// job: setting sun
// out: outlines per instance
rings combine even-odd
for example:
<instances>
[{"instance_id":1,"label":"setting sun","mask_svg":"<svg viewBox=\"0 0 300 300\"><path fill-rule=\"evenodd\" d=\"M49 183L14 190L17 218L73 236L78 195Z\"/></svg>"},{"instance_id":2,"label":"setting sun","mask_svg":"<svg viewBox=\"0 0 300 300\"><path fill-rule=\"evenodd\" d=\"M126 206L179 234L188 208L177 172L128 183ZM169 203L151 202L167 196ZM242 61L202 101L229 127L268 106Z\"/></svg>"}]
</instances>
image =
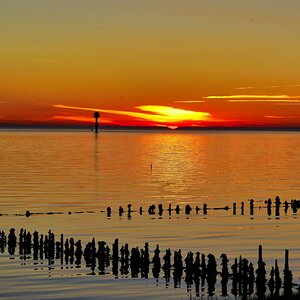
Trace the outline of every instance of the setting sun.
<instances>
[{"instance_id":1,"label":"setting sun","mask_svg":"<svg viewBox=\"0 0 300 300\"><path fill-rule=\"evenodd\" d=\"M211 114L207 112L203 112L193 111L164 106L152 105L134 107L135 109L144 112L131 111L111 110L96 108L80 107L61 105L58 104L53 107L60 109L88 111L98 111L103 113L104 117L104 124L131 124L135 126L163 126L176 128L180 126L194 126L201 123L203 121L210 121ZM61 119L72 120L72 118L77 121L86 121L85 117L78 117L78 118L70 116L61 116ZM60 119L59 115L54 118Z\"/></svg>"}]
</instances>

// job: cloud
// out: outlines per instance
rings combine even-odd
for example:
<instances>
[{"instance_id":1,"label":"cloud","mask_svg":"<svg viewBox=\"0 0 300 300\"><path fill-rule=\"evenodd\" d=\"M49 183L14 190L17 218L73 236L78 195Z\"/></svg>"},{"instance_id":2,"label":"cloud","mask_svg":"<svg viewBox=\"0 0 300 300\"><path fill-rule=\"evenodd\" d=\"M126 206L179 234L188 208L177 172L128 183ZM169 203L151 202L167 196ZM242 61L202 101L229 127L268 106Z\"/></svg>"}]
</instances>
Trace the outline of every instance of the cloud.
<instances>
[{"instance_id":1,"label":"cloud","mask_svg":"<svg viewBox=\"0 0 300 300\"><path fill-rule=\"evenodd\" d=\"M205 99L218 99L227 100L227 102L268 102L273 103L271 102L278 103L300 103L300 96L280 95L259 95L249 94L246 94L242 95L231 95L211 96L202 97Z\"/></svg>"},{"instance_id":2,"label":"cloud","mask_svg":"<svg viewBox=\"0 0 300 300\"><path fill-rule=\"evenodd\" d=\"M274 105L300 105L300 101L298 102L294 103L296 102L290 103L277 103Z\"/></svg>"},{"instance_id":3,"label":"cloud","mask_svg":"<svg viewBox=\"0 0 300 300\"><path fill-rule=\"evenodd\" d=\"M291 84L289 85L271 85L259 87L259 88L270 88L268 89L277 88L287 88L296 87L300 87L300 84ZM250 86L247 86L243 87L237 87L232 89L239 90L246 90L258 88L258 87Z\"/></svg>"},{"instance_id":4,"label":"cloud","mask_svg":"<svg viewBox=\"0 0 300 300\"><path fill-rule=\"evenodd\" d=\"M53 105L53 107L64 109L69 109L91 111L98 111L104 113L117 115L121 115L133 118L137 120L146 121L151 122L155 124L177 124L182 122L191 121L203 121L209 119L211 116L211 114L207 112L203 112L193 111L181 109L165 106L151 105L147 105L135 107L137 109L144 112L127 111L115 110L111 110L95 108L91 108L70 106L58 104L57 105ZM147 111L149 113L143 113Z\"/></svg>"},{"instance_id":5,"label":"cloud","mask_svg":"<svg viewBox=\"0 0 300 300\"><path fill-rule=\"evenodd\" d=\"M265 116L264 117L264 118L279 119L287 119L296 118L300 118L300 117L296 116L283 116L271 115L267 115Z\"/></svg>"},{"instance_id":6,"label":"cloud","mask_svg":"<svg viewBox=\"0 0 300 300\"><path fill-rule=\"evenodd\" d=\"M206 96L202 98L204 99L291 99L300 98L300 96L279 95L259 95L247 94L245 95L230 95L212 96Z\"/></svg>"},{"instance_id":7,"label":"cloud","mask_svg":"<svg viewBox=\"0 0 300 300\"><path fill-rule=\"evenodd\" d=\"M300 103L300 100L286 99L238 99L234 100L229 100L226 102L262 102L281 103Z\"/></svg>"},{"instance_id":8,"label":"cloud","mask_svg":"<svg viewBox=\"0 0 300 300\"><path fill-rule=\"evenodd\" d=\"M71 121L82 122L93 123L94 121L93 117L90 117L74 116L56 115L51 118L53 120L62 120ZM108 124L112 124L113 122L113 121L105 119L106 118L101 118L101 123L104 124L102 123Z\"/></svg>"},{"instance_id":9,"label":"cloud","mask_svg":"<svg viewBox=\"0 0 300 300\"><path fill-rule=\"evenodd\" d=\"M204 100L177 100L179 101L175 101L175 103L203 103L207 101Z\"/></svg>"},{"instance_id":10,"label":"cloud","mask_svg":"<svg viewBox=\"0 0 300 300\"><path fill-rule=\"evenodd\" d=\"M290 87L300 87L300 84L294 84L290 85L276 85L264 86L267 88L275 88Z\"/></svg>"},{"instance_id":11,"label":"cloud","mask_svg":"<svg viewBox=\"0 0 300 300\"><path fill-rule=\"evenodd\" d=\"M207 112L200 112L182 109L175 108L166 106L148 105L143 105L145 106L141 106L135 107L138 109L149 112L164 116L165 117L171 121L181 121L190 120L194 121L205 120L209 117L211 116L211 114Z\"/></svg>"},{"instance_id":12,"label":"cloud","mask_svg":"<svg viewBox=\"0 0 300 300\"><path fill-rule=\"evenodd\" d=\"M248 86L244 87L237 87L233 89L240 90L246 90L253 89L256 87L251 86Z\"/></svg>"}]
</instances>

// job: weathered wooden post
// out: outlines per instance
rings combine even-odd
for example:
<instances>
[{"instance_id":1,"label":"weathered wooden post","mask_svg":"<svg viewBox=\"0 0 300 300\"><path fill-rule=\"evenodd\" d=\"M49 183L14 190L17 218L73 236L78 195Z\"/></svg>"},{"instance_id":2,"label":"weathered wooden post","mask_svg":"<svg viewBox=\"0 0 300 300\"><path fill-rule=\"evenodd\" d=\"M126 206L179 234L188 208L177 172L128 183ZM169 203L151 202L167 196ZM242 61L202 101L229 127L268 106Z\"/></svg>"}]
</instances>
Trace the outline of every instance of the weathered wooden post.
<instances>
[{"instance_id":1,"label":"weathered wooden post","mask_svg":"<svg viewBox=\"0 0 300 300\"><path fill-rule=\"evenodd\" d=\"M260 261L261 263L262 259L262 247L260 244L259 246L258 253L259 251L258 256L258 261Z\"/></svg>"}]
</instances>

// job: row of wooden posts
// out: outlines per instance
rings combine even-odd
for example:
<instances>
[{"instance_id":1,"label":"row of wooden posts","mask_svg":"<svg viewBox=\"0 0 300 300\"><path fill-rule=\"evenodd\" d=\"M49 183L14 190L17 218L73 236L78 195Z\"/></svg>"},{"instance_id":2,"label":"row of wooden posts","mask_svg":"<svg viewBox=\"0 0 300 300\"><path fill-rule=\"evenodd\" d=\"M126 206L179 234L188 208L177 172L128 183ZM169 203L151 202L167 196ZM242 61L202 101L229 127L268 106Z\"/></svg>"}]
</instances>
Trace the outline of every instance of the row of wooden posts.
<instances>
[{"instance_id":1,"label":"row of wooden posts","mask_svg":"<svg viewBox=\"0 0 300 300\"><path fill-rule=\"evenodd\" d=\"M202 211L202 215L207 215L209 210L223 210L225 211L232 210L233 215L237 215L237 210L238 208L236 203L232 203L232 207L227 206L219 207L209 207L205 202L202 207L202 208L197 205L194 209L191 205L187 204L182 208L179 204L174 207L170 204L165 209L162 204L155 205L155 204L150 205L147 210L144 210L143 207L139 207L138 210L134 210L131 204L128 204L126 209L121 205L117 210L119 216L122 217L124 213L127 213L128 218L131 218L132 213L138 212L141 216L142 215L147 212L150 216L155 215L162 216L165 211L170 217L174 213L178 216L182 210L185 215L190 215L193 211L197 214ZM261 209L265 208L268 216L272 216L272 209L275 208L275 216L280 216L280 210L282 206L286 215L290 207L292 213L296 214L299 208L300 210L300 200L296 200L286 201L282 204L279 197L277 196L274 202L274 204L270 198L266 200L264 206L259 205L255 206L255 202L253 199L249 200L249 212L252 217L255 209ZM29 217L35 215L39 215L43 214L47 215L60 214L65 214L62 212L46 212L48 213L30 212L28 209L25 213L21 214L12 214L15 216L24 216ZM99 211L107 214L107 217L111 217L113 212L112 207L108 207L104 210ZM77 211L73 212L69 211L67 214L96 213L96 211ZM240 214L243 215L245 214L245 202L240 202ZM0 216L10 215L2 213Z\"/></svg>"},{"instance_id":2,"label":"row of wooden posts","mask_svg":"<svg viewBox=\"0 0 300 300\"><path fill-rule=\"evenodd\" d=\"M293 291L293 277L289 267L289 251L285 249L285 261L282 281L277 259L271 269L269 279L267 279L265 263L263 259L262 245L258 249L258 259L256 271L251 262L241 256L235 259L230 272L229 261L226 254L221 254L221 271L217 271L217 262L214 254L194 253L189 251L184 259L181 250L174 251L172 260L172 252L167 248L161 260L159 244L154 251L154 255L150 258L149 244L146 242L143 249L135 247L130 250L128 244L120 246L117 238L112 245L112 251L105 241L96 242L95 237L83 247L81 240L76 241L72 238L66 238L62 233L57 240L55 236L50 230L46 235L40 234L36 231L32 234L22 228L17 236L13 227L7 236L4 231L0 231L0 252L4 253L6 249L11 256L18 252L22 260L48 260L49 267L59 260L61 265L81 267L83 262L92 271L92 275L96 274L97 267L101 275L107 274L107 270L111 267L111 272L116 278L120 275L125 276L148 278L151 267L153 277L159 280L161 271L168 285L172 277L175 287L180 287L182 279L184 280L189 291L194 284L197 295L200 293L200 284L202 287L207 283L208 296L215 294L215 285L217 281L217 275L221 278L222 296L228 295L227 285L230 279L232 283L231 294L247 296L256 293L260 299L267 293L275 296L280 294L282 288L285 295L291 295Z\"/></svg>"}]
</instances>

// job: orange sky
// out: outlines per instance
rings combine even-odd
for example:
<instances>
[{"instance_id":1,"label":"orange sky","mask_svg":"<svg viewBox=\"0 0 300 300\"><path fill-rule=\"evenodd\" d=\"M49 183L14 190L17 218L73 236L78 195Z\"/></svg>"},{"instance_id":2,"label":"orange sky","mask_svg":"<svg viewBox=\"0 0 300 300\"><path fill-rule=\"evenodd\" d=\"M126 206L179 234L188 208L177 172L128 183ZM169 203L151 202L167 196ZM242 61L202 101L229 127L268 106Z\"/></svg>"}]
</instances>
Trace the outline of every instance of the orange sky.
<instances>
[{"instance_id":1,"label":"orange sky","mask_svg":"<svg viewBox=\"0 0 300 300\"><path fill-rule=\"evenodd\" d=\"M300 1L230 1L155 0L147 1L132 0L50 1L5 1L0 1L0 124L20 124L87 125L93 122L92 111L97 110L101 112L100 124L142 126L300 126L300 42L299 38L300 18Z\"/></svg>"}]
</instances>

